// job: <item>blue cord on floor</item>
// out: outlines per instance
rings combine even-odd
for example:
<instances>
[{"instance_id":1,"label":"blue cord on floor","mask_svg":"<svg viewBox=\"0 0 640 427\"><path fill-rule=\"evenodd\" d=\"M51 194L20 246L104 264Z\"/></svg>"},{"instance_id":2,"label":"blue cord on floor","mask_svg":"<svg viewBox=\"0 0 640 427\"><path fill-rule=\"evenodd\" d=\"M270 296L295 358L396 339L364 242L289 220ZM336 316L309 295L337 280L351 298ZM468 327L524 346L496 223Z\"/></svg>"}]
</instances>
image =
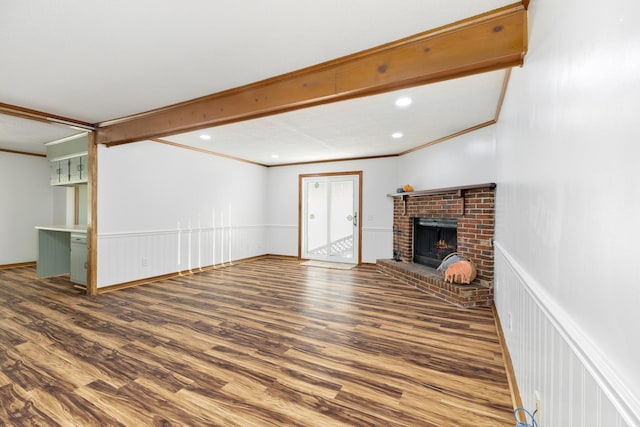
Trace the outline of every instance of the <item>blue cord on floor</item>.
<instances>
[{"instance_id":1,"label":"blue cord on floor","mask_svg":"<svg viewBox=\"0 0 640 427\"><path fill-rule=\"evenodd\" d=\"M514 410L513 414L516 421L516 427L538 427L538 425L536 421L534 416L535 412L532 414L524 408L520 407L515 409ZM532 424L518 420L517 413L519 412L522 411L531 418L531 420Z\"/></svg>"}]
</instances>

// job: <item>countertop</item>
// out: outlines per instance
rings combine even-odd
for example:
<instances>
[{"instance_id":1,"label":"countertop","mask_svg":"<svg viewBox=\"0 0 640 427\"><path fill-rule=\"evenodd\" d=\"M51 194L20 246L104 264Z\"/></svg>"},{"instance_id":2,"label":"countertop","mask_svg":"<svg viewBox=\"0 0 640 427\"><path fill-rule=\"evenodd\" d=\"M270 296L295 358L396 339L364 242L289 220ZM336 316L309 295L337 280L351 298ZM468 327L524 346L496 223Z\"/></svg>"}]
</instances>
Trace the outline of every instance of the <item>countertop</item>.
<instances>
[{"instance_id":1,"label":"countertop","mask_svg":"<svg viewBox=\"0 0 640 427\"><path fill-rule=\"evenodd\" d=\"M87 225L48 225L46 226L37 226L34 228L41 230L57 231L75 233L87 233Z\"/></svg>"}]
</instances>

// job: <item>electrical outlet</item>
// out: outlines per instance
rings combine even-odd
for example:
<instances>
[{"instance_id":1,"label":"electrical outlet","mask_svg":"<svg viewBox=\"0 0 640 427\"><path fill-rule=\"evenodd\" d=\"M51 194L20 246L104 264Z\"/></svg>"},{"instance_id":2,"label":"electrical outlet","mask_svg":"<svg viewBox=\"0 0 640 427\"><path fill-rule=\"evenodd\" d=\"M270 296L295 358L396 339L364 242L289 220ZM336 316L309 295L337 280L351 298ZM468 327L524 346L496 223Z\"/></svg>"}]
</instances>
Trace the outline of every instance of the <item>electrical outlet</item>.
<instances>
[{"instance_id":1,"label":"electrical outlet","mask_svg":"<svg viewBox=\"0 0 640 427\"><path fill-rule=\"evenodd\" d=\"M146 267L148 265L148 261L146 257L143 257L141 260L141 266Z\"/></svg>"},{"instance_id":2,"label":"electrical outlet","mask_svg":"<svg viewBox=\"0 0 640 427\"><path fill-rule=\"evenodd\" d=\"M512 317L513 317L511 312L509 312L508 315L508 321L509 331L512 332L513 330L513 321Z\"/></svg>"},{"instance_id":3,"label":"electrical outlet","mask_svg":"<svg viewBox=\"0 0 640 427\"><path fill-rule=\"evenodd\" d=\"M536 416L540 417L539 416L541 408L541 402L540 395L539 391L535 390L534 393L535 400L535 404Z\"/></svg>"}]
</instances>

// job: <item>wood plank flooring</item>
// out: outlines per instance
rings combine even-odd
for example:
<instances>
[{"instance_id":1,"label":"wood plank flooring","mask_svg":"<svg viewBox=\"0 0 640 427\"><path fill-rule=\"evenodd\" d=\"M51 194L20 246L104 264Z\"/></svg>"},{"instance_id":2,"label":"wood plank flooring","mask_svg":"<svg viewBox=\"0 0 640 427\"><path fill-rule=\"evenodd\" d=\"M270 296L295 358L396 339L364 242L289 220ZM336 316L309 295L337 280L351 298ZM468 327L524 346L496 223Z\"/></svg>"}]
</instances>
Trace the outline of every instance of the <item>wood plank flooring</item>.
<instances>
[{"instance_id":1,"label":"wood plank flooring","mask_svg":"<svg viewBox=\"0 0 640 427\"><path fill-rule=\"evenodd\" d=\"M91 297L74 288L65 276L37 280L33 266L0 271L0 426L447 426L513 426L512 409L504 364L491 309L457 309L394 280L367 266L347 271L302 266L294 260L268 258Z\"/></svg>"}]
</instances>

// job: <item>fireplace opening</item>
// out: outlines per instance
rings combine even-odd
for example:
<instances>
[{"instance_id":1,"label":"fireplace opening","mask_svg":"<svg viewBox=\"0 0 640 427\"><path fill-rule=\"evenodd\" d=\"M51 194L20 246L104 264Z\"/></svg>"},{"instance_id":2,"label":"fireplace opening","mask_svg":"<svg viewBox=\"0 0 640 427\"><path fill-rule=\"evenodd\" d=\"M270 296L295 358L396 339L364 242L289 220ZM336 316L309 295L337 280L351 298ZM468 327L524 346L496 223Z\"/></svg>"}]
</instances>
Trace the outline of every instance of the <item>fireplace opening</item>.
<instances>
[{"instance_id":1,"label":"fireplace opening","mask_svg":"<svg viewBox=\"0 0 640 427\"><path fill-rule=\"evenodd\" d=\"M414 218L413 262L434 268L437 268L445 257L451 253L457 251L457 219L443 218Z\"/></svg>"}]
</instances>

